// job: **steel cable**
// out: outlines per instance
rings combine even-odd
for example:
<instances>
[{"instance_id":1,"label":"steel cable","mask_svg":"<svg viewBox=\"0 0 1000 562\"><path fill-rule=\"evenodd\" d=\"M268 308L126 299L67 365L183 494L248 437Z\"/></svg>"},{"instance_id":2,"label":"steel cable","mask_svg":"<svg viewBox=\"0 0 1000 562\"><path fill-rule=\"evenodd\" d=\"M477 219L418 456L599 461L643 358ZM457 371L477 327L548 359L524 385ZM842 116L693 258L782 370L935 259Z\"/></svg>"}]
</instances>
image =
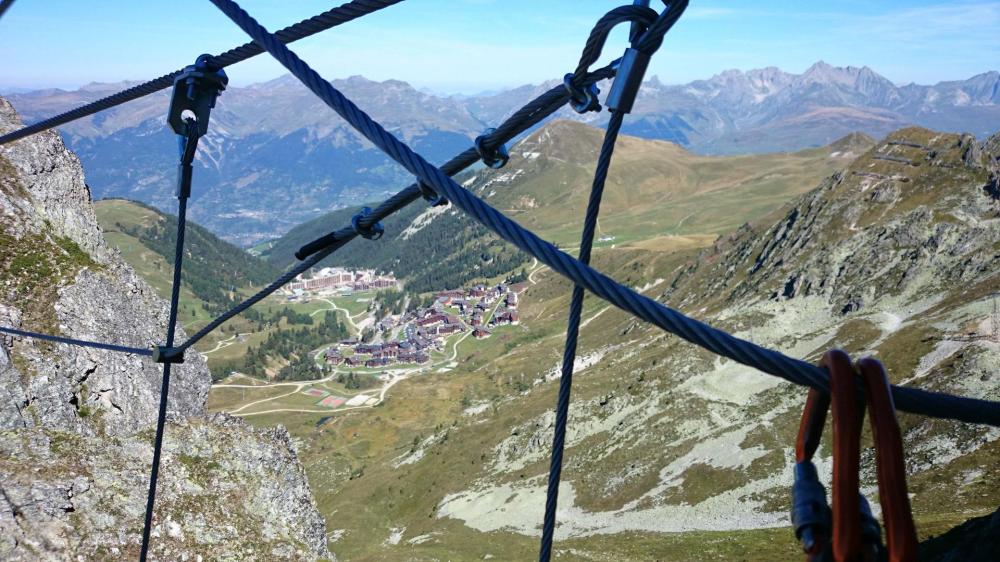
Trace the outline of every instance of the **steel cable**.
<instances>
[{"instance_id":1,"label":"steel cable","mask_svg":"<svg viewBox=\"0 0 1000 562\"><path fill-rule=\"evenodd\" d=\"M255 21L232 0L211 0L214 4L270 53L315 94L370 141L457 207L503 238L571 280L612 304L675 335L715 353L796 384L810 386L829 393L829 379L825 370L733 336L687 316L618 283L587 265L580 262L516 223L458 184L384 129ZM912 388L893 386L893 396L899 409L933 417L1000 426L1000 404L984 400L955 396Z\"/></svg>"},{"instance_id":2,"label":"steel cable","mask_svg":"<svg viewBox=\"0 0 1000 562\"><path fill-rule=\"evenodd\" d=\"M154 93L172 86L175 78L182 73L183 68L138 85L0 136L1 145L41 132ZM280 30L275 35L280 42L291 43L398 3L404 0L354 0L333 9ZM213 57L212 64L217 68L223 68L248 59L262 53L263 49L252 41Z\"/></svg>"}]
</instances>

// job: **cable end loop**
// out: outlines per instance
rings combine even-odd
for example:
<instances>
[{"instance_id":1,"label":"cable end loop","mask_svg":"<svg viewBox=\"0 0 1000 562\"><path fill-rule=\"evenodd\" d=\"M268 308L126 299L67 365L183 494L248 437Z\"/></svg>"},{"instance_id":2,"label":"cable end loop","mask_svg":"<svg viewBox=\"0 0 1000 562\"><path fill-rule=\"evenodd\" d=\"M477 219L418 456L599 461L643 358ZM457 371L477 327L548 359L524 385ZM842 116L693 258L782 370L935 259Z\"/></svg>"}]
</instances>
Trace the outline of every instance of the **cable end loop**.
<instances>
[{"instance_id":1,"label":"cable end loop","mask_svg":"<svg viewBox=\"0 0 1000 562\"><path fill-rule=\"evenodd\" d=\"M372 209L369 207L364 207L361 212L353 216L351 220L351 225L357 234L369 240L376 240L382 237L384 233L384 227L381 222L375 222L366 228L361 226L360 221L364 218L372 215Z\"/></svg>"},{"instance_id":2,"label":"cable end loop","mask_svg":"<svg viewBox=\"0 0 1000 562\"><path fill-rule=\"evenodd\" d=\"M174 364L180 364L184 363L184 351L176 347L160 346L152 346L152 357L155 363Z\"/></svg>"}]
</instances>

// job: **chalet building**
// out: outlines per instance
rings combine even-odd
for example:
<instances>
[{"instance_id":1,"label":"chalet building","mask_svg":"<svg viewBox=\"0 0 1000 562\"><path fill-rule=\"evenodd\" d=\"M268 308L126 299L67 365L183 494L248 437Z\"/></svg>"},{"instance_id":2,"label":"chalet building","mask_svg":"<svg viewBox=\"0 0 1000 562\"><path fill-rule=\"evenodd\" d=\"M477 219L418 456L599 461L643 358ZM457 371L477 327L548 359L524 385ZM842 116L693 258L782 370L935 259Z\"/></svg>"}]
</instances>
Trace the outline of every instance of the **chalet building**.
<instances>
[{"instance_id":1,"label":"chalet building","mask_svg":"<svg viewBox=\"0 0 1000 562\"><path fill-rule=\"evenodd\" d=\"M435 299L445 305L448 305L453 303L455 299L460 299L464 296L464 292L460 290L450 290L438 292Z\"/></svg>"},{"instance_id":2,"label":"chalet building","mask_svg":"<svg viewBox=\"0 0 1000 562\"><path fill-rule=\"evenodd\" d=\"M440 314L435 314L419 320L416 323L420 326L425 327L430 326L447 321L447 316Z\"/></svg>"},{"instance_id":3,"label":"chalet building","mask_svg":"<svg viewBox=\"0 0 1000 562\"><path fill-rule=\"evenodd\" d=\"M508 292L505 298L505 305L512 308L516 307L518 303L518 298L516 293L512 292Z\"/></svg>"},{"instance_id":4,"label":"chalet building","mask_svg":"<svg viewBox=\"0 0 1000 562\"><path fill-rule=\"evenodd\" d=\"M420 364L425 363L430 360L427 354L420 352L414 352L412 353L408 353L404 355L400 355L398 359L399 363L415 363Z\"/></svg>"},{"instance_id":5,"label":"chalet building","mask_svg":"<svg viewBox=\"0 0 1000 562\"><path fill-rule=\"evenodd\" d=\"M482 285L477 285L469 291L469 296L476 298L481 298L485 296L487 292L486 288Z\"/></svg>"},{"instance_id":6,"label":"chalet building","mask_svg":"<svg viewBox=\"0 0 1000 562\"><path fill-rule=\"evenodd\" d=\"M374 358L365 361L365 366L371 368L376 368L386 366L390 364L390 360L387 358Z\"/></svg>"},{"instance_id":7,"label":"chalet building","mask_svg":"<svg viewBox=\"0 0 1000 562\"><path fill-rule=\"evenodd\" d=\"M362 365L362 362L358 359L354 357L349 357L344 360L344 365L349 367L360 366Z\"/></svg>"},{"instance_id":8,"label":"chalet building","mask_svg":"<svg viewBox=\"0 0 1000 562\"><path fill-rule=\"evenodd\" d=\"M437 335L443 335L452 334L461 330L461 326L456 324L446 324L437 327Z\"/></svg>"},{"instance_id":9,"label":"chalet building","mask_svg":"<svg viewBox=\"0 0 1000 562\"><path fill-rule=\"evenodd\" d=\"M492 323L497 325L504 324L519 324L519 316L516 310L507 309L500 312L494 316Z\"/></svg>"},{"instance_id":10,"label":"chalet building","mask_svg":"<svg viewBox=\"0 0 1000 562\"><path fill-rule=\"evenodd\" d=\"M481 314L477 313L472 316L471 320L471 324L474 326L481 326L483 323L483 318Z\"/></svg>"},{"instance_id":11,"label":"chalet building","mask_svg":"<svg viewBox=\"0 0 1000 562\"><path fill-rule=\"evenodd\" d=\"M482 328L477 328L473 330L473 336L477 339L483 339L490 336L491 334L490 332Z\"/></svg>"},{"instance_id":12,"label":"chalet building","mask_svg":"<svg viewBox=\"0 0 1000 562\"><path fill-rule=\"evenodd\" d=\"M343 358L340 354L339 350L331 347L325 351L325 359L328 364L334 365L338 365L343 362Z\"/></svg>"}]
</instances>

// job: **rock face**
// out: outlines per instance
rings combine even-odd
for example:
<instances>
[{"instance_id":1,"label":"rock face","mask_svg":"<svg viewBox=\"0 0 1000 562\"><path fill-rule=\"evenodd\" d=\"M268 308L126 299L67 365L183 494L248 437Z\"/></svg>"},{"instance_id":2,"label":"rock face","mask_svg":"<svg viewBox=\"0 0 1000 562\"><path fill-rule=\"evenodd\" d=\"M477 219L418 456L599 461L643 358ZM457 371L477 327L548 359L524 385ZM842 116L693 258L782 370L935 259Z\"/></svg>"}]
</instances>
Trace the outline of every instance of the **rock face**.
<instances>
[{"instance_id":1,"label":"rock face","mask_svg":"<svg viewBox=\"0 0 1000 562\"><path fill-rule=\"evenodd\" d=\"M799 198L777 223L764 231L744 230L705 254L697 276L705 281L688 285L698 288L682 296L682 305L706 298L723 296L729 304L760 297L764 293L772 299L819 296L843 316L889 300L913 301L963 284L974 285L995 274L996 242L1000 237L1000 208L989 192L993 179L989 164L996 156L990 147L998 141L994 138L981 145L970 135L938 134L924 129L908 128L891 134L841 172L825 180L819 188Z\"/></svg>"},{"instance_id":2,"label":"rock face","mask_svg":"<svg viewBox=\"0 0 1000 562\"><path fill-rule=\"evenodd\" d=\"M147 358L3 335L0 347L0 532L0 560L116 560L137 555L151 458L152 425L156 420L162 368ZM102 239L78 159L50 131L0 148L0 325L134 347L146 347L163 341L168 307ZM257 430L233 418L203 416L211 379L202 355L189 351L185 363L174 369L170 387L169 415L152 545L158 559L314 559L328 557L323 519L319 515L287 433L282 430ZM10 105L0 98L0 133L22 125Z\"/></svg>"},{"instance_id":3,"label":"rock face","mask_svg":"<svg viewBox=\"0 0 1000 562\"><path fill-rule=\"evenodd\" d=\"M208 559L215 560L308 560L326 556L325 523L319 517L287 433L282 429L255 430L236 418L216 416L179 420L168 427L158 488L156 524L151 541L151 555L158 560ZM7 560L135 560L139 553L138 532L142 525L151 452L151 430L128 438L91 437L43 429L11 430L0 433L0 479L3 489L0 498L0 558Z\"/></svg>"},{"instance_id":4,"label":"rock face","mask_svg":"<svg viewBox=\"0 0 1000 562\"><path fill-rule=\"evenodd\" d=\"M166 304L103 242L78 159L63 145L57 134L48 132L0 149L5 189L0 190L4 250L0 318L6 326L135 347L146 347L163 340L167 314ZM129 433L156 420L160 380L160 366L138 357L94 349L50 345L19 338L8 338L0 357L0 384L11 396L0 404L0 428L43 426L83 433ZM175 371L170 396L170 412L183 416L202 413L210 382L203 358L195 354ZM5 132L21 125L9 104L0 99L0 130Z\"/></svg>"}]
</instances>

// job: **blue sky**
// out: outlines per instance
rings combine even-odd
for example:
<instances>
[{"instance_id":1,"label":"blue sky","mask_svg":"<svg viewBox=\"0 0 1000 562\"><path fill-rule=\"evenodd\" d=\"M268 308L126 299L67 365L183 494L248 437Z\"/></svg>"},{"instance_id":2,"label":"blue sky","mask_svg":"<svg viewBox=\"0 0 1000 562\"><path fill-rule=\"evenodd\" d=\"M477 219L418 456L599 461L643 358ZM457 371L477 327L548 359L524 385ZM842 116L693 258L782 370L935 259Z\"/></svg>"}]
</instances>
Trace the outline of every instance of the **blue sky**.
<instances>
[{"instance_id":1,"label":"blue sky","mask_svg":"<svg viewBox=\"0 0 1000 562\"><path fill-rule=\"evenodd\" d=\"M836 1L830 2L763 0L752 2L692 1L687 13L668 36L649 71L668 84L708 77L724 69L775 66L798 73L819 59L838 66L867 65L898 83L962 79L1000 66L1000 1ZM359 74L375 79L396 78L440 92L474 92L556 79L573 68L591 26L605 11L628 0L411 0L294 44L293 48L328 79ZM201 52L218 53L247 40L245 35L205 0L18 0L0 22L0 89L78 86L92 81L147 80L189 63ZM310 0L244 0L241 5L272 31L341 3ZM264 54L228 69L233 85L244 85L276 77L284 71ZM604 60L619 56L625 45L624 29L610 40ZM662 1L654 0L652 5L660 10Z\"/></svg>"}]
</instances>

